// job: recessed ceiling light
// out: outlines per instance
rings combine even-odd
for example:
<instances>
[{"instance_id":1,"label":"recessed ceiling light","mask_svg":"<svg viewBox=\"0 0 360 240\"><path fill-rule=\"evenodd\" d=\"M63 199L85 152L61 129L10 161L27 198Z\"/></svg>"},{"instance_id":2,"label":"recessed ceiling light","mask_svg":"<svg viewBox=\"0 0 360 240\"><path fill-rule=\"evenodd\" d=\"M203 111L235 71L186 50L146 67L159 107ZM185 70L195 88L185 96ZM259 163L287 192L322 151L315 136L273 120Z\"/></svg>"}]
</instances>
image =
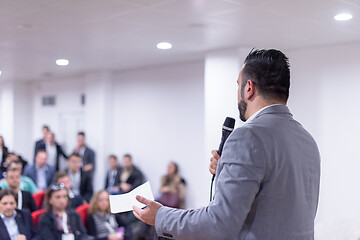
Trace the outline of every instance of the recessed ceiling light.
<instances>
[{"instance_id":1,"label":"recessed ceiling light","mask_svg":"<svg viewBox=\"0 0 360 240\"><path fill-rule=\"evenodd\" d=\"M57 65L62 66L67 66L69 64L69 60L65 59L57 59L56 62Z\"/></svg>"},{"instance_id":2,"label":"recessed ceiling light","mask_svg":"<svg viewBox=\"0 0 360 240\"><path fill-rule=\"evenodd\" d=\"M160 49L165 50L170 49L172 48L172 44L167 42L161 42L157 44L157 48Z\"/></svg>"},{"instance_id":3,"label":"recessed ceiling light","mask_svg":"<svg viewBox=\"0 0 360 240\"><path fill-rule=\"evenodd\" d=\"M346 21L352 19L353 16L351 14L347 13L342 13L340 14L339 14L335 16L334 17L335 20L340 21Z\"/></svg>"}]
</instances>

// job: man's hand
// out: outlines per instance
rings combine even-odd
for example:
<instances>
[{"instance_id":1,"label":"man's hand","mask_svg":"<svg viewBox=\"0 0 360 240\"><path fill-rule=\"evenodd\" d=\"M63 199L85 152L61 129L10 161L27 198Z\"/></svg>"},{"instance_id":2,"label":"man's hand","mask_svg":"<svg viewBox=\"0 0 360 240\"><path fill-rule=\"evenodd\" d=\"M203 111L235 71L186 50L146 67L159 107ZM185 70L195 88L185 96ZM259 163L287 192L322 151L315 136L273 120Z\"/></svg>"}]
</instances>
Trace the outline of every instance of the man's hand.
<instances>
[{"instance_id":1,"label":"man's hand","mask_svg":"<svg viewBox=\"0 0 360 240\"><path fill-rule=\"evenodd\" d=\"M137 206L133 206L133 213L136 218L152 226L156 225L155 224L155 219L158 209L163 206L163 205L157 202L149 200L145 198L140 196L136 196L136 199L141 203L145 204L147 208L141 209Z\"/></svg>"},{"instance_id":2,"label":"man's hand","mask_svg":"<svg viewBox=\"0 0 360 240\"><path fill-rule=\"evenodd\" d=\"M120 190L121 188L122 192L126 193L130 191L132 189L132 185L127 183L121 183L120 186Z\"/></svg>"},{"instance_id":3,"label":"man's hand","mask_svg":"<svg viewBox=\"0 0 360 240\"><path fill-rule=\"evenodd\" d=\"M15 240L26 240L26 236L21 234L19 235L18 236L13 239Z\"/></svg>"},{"instance_id":4,"label":"man's hand","mask_svg":"<svg viewBox=\"0 0 360 240\"><path fill-rule=\"evenodd\" d=\"M86 172L94 170L93 169L93 165L91 164L87 164L83 166L83 170Z\"/></svg>"},{"instance_id":5,"label":"man's hand","mask_svg":"<svg viewBox=\"0 0 360 240\"><path fill-rule=\"evenodd\" d=\"M210 160L209 170L211 174L215 175L216 173L216 172L218 161L220 158L219 153L218 155L217 150L212 150L211 152L213 156Z\"/></svg>"}]
</instances>

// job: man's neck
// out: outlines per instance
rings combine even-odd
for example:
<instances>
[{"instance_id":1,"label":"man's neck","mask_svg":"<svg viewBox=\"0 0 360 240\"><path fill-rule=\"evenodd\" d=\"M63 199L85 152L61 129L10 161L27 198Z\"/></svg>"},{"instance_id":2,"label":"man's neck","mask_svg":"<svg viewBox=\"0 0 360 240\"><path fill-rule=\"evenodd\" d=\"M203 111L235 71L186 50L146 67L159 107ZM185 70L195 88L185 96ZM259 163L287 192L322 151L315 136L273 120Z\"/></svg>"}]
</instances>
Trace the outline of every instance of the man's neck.
<instances>
[{"instance_id":1,"label":"man's neck","mask_svg":"<svg viewBox=\"0 0 360 240\"><path fill-rule=\"evenodd\" d=\"M17 187L14 188L14 187L9 186L9 189L13 192L17 194L19 190L19 188Z\"/></svg>"},{"instance_id":2,"label":"man's neck","mask_svg":"<svg viewBox=\"0 0 360 240\"><path fill-rule=\"evenodd\" d=\"M286 103L281 101L275 100L266 100L261 97L256 98L253 102L252 102L248 104L248 105L246 113L246 119L248 119L254 114L260 110L266 107L271 105L278 104L286 105Z\"/></svg>"}]
</instances>

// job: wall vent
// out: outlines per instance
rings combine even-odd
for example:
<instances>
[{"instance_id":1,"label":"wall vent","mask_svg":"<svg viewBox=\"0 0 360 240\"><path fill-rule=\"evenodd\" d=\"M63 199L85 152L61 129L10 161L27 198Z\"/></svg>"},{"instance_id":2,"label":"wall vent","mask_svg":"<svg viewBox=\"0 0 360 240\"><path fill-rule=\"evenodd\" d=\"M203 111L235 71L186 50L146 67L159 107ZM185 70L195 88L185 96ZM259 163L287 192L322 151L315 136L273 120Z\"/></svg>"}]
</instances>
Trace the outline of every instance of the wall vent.
<instances>
[{"instance_id":1,"label":"wall vent","mask_svg":"<svg viewBox=\"0 0 360 240\"><path fill-rule=\"evenodd\" d=\"M43 96L42 99L42 105L45 106L55 106L56 104L56 100L55 96Z\"/></svg>"}]
</instances>

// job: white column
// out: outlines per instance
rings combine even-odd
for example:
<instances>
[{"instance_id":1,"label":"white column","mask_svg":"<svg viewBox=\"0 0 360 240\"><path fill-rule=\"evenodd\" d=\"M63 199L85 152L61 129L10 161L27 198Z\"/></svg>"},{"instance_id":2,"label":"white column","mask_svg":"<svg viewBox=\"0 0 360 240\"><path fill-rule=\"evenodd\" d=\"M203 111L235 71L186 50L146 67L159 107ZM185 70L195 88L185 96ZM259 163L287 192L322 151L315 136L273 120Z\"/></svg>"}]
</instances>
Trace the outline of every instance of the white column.
<instances>
[{"instance_id":1,"label":"white column","mask_svg":"<svg viewBox=\"0 0 360 240\"><path fill-rule=\"evenodd\" d=\"M89 146L95 150L96 154L96 169L94 179L94 192L103 188L104 184L105 174L108 167L107 164L107 157L114 148L113 143L114 142L113 138L113 87L112 74L108 72L97 72L88 74L85 78L86 80L86 107L85 120L86 118L85 126L86 140Z\"/></svg>"}]
</instances>

